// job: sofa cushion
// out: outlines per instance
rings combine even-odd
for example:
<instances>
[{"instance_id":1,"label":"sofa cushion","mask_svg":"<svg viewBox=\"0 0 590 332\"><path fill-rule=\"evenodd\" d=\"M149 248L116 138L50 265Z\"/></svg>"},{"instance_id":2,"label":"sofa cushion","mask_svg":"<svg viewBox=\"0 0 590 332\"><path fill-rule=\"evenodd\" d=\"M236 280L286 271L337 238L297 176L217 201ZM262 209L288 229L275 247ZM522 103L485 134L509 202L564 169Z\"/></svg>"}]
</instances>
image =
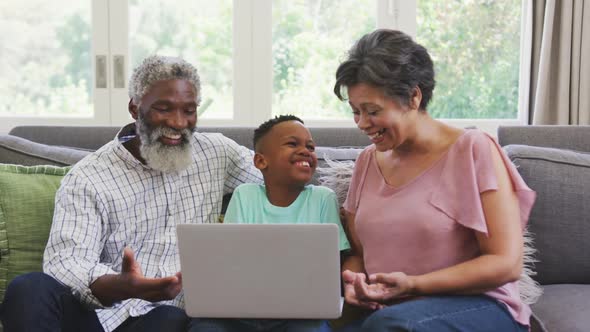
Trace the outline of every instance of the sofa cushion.
<instances>
[{"instance_id":1,"label":"sofa cushion","mask_svg":"<svg viewBox=\"0 0 590 332\"><path fill-rule=\"evenodd\" d=\"M23 165L27 166L40 165L48 165L63 166L72 165L90 153L90 151L70 148L46 145L30 141L20 137L9 135L0 135L0 163L6 163Z\"/></svg>"},{"instance_id":2,"label":"sofa cushion","mask_svg":"<svg viewBox=\"0 0 590 332\"><path fill-rule=\"evenodd\" d=\"M550 285L544 286L544 292L537 303L532 306L535 318L539 321L539 325L547 331L556 331L579 332L588 331L590 326L590 315L588 315L588 298L590 298L590 285L572 284L562 284L558 285Z\"/></svg>"},{"instance_id":3,"label":"sofa cushion","mask_svg":"<svg viewBox=\"0 0 590 332\"><path fill-rule=\"evenodd\" d=\"M5 164L0 164L0 302L3 298L6 286L16 276L23 273L42 270L42 256L48 237L54 210L54 196L63 176L67 173L70 167L40 166L24 166Z\"/></svg>"},{"instance_id":4,"label":"sofa cushion","mask_svg":"<svg viewBox=\"0 0 590 332\"><path fill-rule=\"evenodd\" d=\"M576 283L581 284L590 284L590 261L587 254L590 250L590 189L590 154L568 150L518 145L507 145L505 150L530 188L536 191L537 199L530 215L529 228L535 236L536 257L538 261L535 265L537 274L535 278L542 284Z\"/></svg>"}]
</instances>

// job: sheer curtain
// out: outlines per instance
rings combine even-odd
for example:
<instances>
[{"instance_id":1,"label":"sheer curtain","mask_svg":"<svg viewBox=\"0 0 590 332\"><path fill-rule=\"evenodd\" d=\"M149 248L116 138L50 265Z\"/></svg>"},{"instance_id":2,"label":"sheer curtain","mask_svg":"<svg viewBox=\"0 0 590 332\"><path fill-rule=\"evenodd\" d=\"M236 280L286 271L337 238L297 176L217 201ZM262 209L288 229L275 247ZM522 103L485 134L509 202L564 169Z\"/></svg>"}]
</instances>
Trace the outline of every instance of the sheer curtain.
<instances>
[{"instance_id":1,"label":"sheer curtain","mask_svg":"<svg viewBox=\"0 0 590 332\"><path fill-rule=\"evenodd\" d=\"M523 58L521 62L525 67L525 75L521 77L521 106L528 110L528 123L533 124L571 124L590 125L590 1L580 0L525 0L524 11L524 27Z\"/></svg>"}]
</instances>

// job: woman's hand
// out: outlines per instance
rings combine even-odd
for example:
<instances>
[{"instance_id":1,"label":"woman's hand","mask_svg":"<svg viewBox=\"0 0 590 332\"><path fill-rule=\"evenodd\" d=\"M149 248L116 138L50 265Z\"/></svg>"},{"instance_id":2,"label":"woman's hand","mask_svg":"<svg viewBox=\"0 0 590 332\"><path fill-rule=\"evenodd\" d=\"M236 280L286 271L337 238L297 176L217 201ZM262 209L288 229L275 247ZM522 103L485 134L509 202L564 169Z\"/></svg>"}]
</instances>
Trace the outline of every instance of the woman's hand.
<instances>
[{"instance_id":1,"label":"woman's hand","mask_svg":"<svg viewBox=\"0 0 590 332\"><path fill-rule=\"evenodd\" d=\"M377 273L369 276L369 282L368 286L358 290L364 292L360 296L365 299L383 304L390 303L405 297L411 296L414 288L414 283L411 277L402 272L394 272L390 273Z\"/></svg>"},{"instance_id":2,"label":"woman's hand","mask_svg":"<svg viewBox=\"0 0 590 332\"><path fill-rule=\"evenodd\" d=\"M347 303L357 306L373 310L380 309L388 305L400 302L412 295L414 287L413 279L409 276L402 272L382 273L373 274L369 276L369 282L367 282L365 274L361 273L355 273L345 269L342 275L345 286L345 299Z\"/></svg>"},{"instance_id":3,"label":"woman's hand","mask_svg":"<svg viewBox=\"0 0 590 332\"><path fill-rule=\"evenodd\" d=\"M342 278L344 283L344 293L345 301L350 304L356 306L363 308L368 309L374 310L379 308L380 304L376 302L372 301L367 301L363 295L366 293L366 288L370 286L366 282L366 277L364 273L359 273L353 272L349 270L345 270L342 274Z\"/></svg>"}]
</instances>

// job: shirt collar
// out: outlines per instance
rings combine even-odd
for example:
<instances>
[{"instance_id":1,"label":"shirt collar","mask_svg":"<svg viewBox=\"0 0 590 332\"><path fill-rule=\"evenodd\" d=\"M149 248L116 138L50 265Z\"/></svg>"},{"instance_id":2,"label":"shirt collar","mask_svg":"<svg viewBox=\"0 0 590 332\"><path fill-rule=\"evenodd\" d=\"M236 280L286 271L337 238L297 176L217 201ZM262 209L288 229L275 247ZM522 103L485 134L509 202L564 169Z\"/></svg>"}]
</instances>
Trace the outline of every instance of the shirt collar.
<instances>
[{"instance_id":1,"label":"shirt collar","mask_svg":"<svg viewBox=\"0 0 590 332\"><path fill-rule=\"evenodd\" d=\"M147 170L153 170L148 166L143 164L124 147L122 144L132 139L137 136L136 130L135 123L129 123L120 129L113 141L115 148L115 152L117 156L130 165L134 167L140 167Z\"/></svg>"},{"instance_id":2,"label":"shirt collar","mask_svg":"<svg viewBox=\"0 0 590 332\"><path fill-rule=\"evenodd\" d=\"M135 123L130 123L121 128L119 132L118 132L116 136L116 140L121 143L124 143L131 139L132 139L137 135Z\"/></svg>"}]
</instances>

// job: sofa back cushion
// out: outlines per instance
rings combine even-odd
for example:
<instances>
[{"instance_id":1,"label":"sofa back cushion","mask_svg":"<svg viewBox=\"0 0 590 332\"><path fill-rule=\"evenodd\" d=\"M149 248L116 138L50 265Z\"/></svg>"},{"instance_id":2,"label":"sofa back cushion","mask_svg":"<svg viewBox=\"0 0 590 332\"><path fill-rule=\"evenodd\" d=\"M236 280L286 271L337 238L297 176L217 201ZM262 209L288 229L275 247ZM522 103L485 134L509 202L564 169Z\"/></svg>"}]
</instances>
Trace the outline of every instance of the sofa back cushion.
<instances>
[{"instance_id":1,"label":"sofa back cushion","mask_svg":"<svg viewBox=\"0 0 590 332\"><path fill-rule=\"evenodd\" d=\"M543 284L571 283L586 284L590 283L590 260L588 254L590 250L590 185L590 154L568 150L520 145L509 145L504 148L528 186L537 192L537 198L529 219L529 230L533 233L537 251L535 269L537 273L536 280Z\"/></svg>"},{"instance_id":2,"label":"sofa back cushion","mask_svg":"<svg viewBox=\"0 0 590 332\"><path fill-rule=\"evenodd\" d=\"M553 148L560 149L565 149L584 152L590 152L590 126L576 125L536 125L532 126L528 125L522 126L500 126L498 129L498 140L501 146L514 144Z\"/></svg>"},{"instance_id":3,"label":"sofa back cushion","mask_svg":"<svg viewBox=\"0 0 590 332\"><path fill-rule=\"evenodd\" d=\"M0 135L0 163L24 165L26 166L41 165L68 166L75 163L90 153L90 151L43 144L31 141L20 137L9 135Z\"/></svg>"},{"instance_id":4,"label":"sofa back cushion","mask_svg":"<svg viewBox=\"0 0 590 332\"><path fill-rule=\"evenodd\" d=\"M26 125L14 127L10 130L9 135L16 136L32 141L57 146L62 146L75 147L92 150L96 150L100 147L114 138L121 127L117 126L37 126ZM369 145L370 142L367 136L355 127L336 128L322 127L309 128L315 141L318 146L328 146L332 147L347 146L352 146L357 147ZM252 141L255 127L203 127L199 126L197 130L201 132L220 133L242 145L252 149Z\"/></svg>"},{"instance_id":5,"label":"sofa back cushion","mask_svg":"<svg viewBox=\"0 0 590 332\"><path fill-rule=\"evenodd\" d=\"M10 130L9 135L16 136L32 141L53 146L74 147L89 150L96 150L114 138L121 128L120 126L48 126L24 125L15 127Z\"/></svg>"},{"instance_id":6,"label":"sofa back cushion","mask_svg":"<svg viewBox=\"0 0 590 332\"><path fill-rule=\"evenodd\" d=\"M46 245L54 211L54 197L62 178L71 167L39 166L23 166L4 164L0 164L0 303L3 299L6 286L17 275L29 272L42 270L42 256Z\"/></svg>"}]
</instances>

